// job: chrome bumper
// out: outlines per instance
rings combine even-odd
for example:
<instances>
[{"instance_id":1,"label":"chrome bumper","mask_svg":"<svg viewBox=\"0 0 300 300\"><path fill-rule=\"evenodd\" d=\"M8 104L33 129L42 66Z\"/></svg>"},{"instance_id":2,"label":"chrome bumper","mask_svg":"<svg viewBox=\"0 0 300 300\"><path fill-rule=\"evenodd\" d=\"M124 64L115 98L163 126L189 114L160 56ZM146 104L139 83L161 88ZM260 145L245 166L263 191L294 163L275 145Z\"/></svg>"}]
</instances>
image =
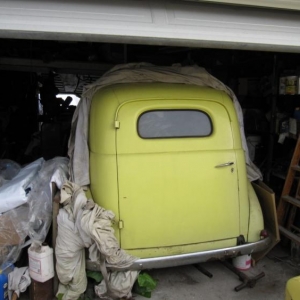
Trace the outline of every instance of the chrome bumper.
<instances>
[{"instance_id":1,"label":"chrome bumper","mask_svg":"<svg viewBox=\"0 0 300 300\"><path fill-rule=\"evenodd\" d=\"M272 242L271 237L268 237L264 239L257 242L245 244L228 248L224 248L215 250L211 250L200 252L161 257L149 258L145 258L136 260L129 268L125 269L114 269L117 270L139 270L148 269L163 268L179 266L199 263L208 261L213 260L224 259L234 257L241 255L256 253L266 249ZM99 263L93 262L87 259L86 264L87 262L86 268L89 270L100 271L100 267Z\"/></svg>"}]
</instances>

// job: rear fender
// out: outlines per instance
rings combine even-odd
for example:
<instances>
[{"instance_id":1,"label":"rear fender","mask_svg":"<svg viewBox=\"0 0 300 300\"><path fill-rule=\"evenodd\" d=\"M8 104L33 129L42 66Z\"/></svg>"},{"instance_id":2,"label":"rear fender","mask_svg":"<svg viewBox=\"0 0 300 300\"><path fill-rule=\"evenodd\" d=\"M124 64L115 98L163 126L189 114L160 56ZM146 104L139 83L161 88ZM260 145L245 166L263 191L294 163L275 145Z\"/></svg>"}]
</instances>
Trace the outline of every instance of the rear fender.
<instances>
[{"instance_id":1,"label":"rear fender","mask_svg":"<svg viewBox=\"0 0 300 300\"><path fill-rule=\"evenodd\" d=\"M249 217L249 221L248 238L247 240L249 243L254 242L260 240L261 231L264 229L264 223L262 210L259 201L255 192L249 180L248 182L248 193L250 210Z\"/></svg>"}]
</instances>

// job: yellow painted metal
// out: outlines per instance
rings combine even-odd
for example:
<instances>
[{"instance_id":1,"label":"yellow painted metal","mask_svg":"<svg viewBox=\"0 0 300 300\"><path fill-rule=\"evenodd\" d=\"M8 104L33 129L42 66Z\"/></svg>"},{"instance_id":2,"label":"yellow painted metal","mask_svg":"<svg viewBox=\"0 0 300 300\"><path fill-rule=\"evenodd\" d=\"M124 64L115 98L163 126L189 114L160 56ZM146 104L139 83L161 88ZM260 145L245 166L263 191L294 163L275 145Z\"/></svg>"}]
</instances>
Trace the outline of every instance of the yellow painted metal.
<instances>
[{"instance_id":1,"label":"yellow painted metal","mask_svg":"<svg viewBox=\"0 0 300 300\"><path fill-rule=\"evenodd\" d=\"M238 172L239 200L240 223L240 235L244 236L246 241L247 241L249 226L249 216L250 210L249 205L248 186L248 182L246 166L244 152L243 150L238 150L240 151L236 151L236 158L238 162L239 162L237 172ZM233 136L235 137L240 135L239 129L237 127L235 121L233 121L232 124L233 132Z\"/></svg>"},{"instance_id":2,"label":"yellow painted metal","mask_svg":"<svg viewBox=\"0 0 300 300\"><path fill-rule=\"evenodd\" d=\"M289 279L286 285L285 296L285 300L300 300L300 276L296 277Z\"/></svg>"},{"instance_id":3,"label":"yellow painted metal","mask_svg":"<svg viewBox=\"0 0 300 300\"><path fill-rule=\"evenodd\" d=\"M117 154L120 216L125 224L124 228L121 232L121 244L124 249L129 249L183 245L230 238L239 236L239 202L237 169L239 163L236 159L236 152L241 150L234 149L234 140L232 135L231 124L227 111L222 104L211 101L188 100L183 101L169 100L161 101L157 100L147 101L147 105L143 101L129 102L121 107L117 117L122 125L121 129L117 131ZM213 124L213 132L211 136L198 138L151 139L143 139L139 137L137 130L137 119L144 111L160 109L197 109L205 112L211 117ZM217 168L215 166L232 161L232 166Z\"/></svg>"},{"instance_id":4,"label":"yellow painted metal","mask_svg":"<svg viewBox=\"0 0 300 300\"><path fill-rule=\"evenodd\" d=\"M90 112L89 139L90 161L90 179L91 177L90 190L94 201L103 207L111 210L115 213L117 222L114 225L115 235L119 240L119 231L118 224L119 216L118 193L117 168L116 161L115 134L115 113L119 103L114 94L112 89L103 89L100 93L96 94L92 102Z\"/></svg>"},{"instance_id":5,"label":"yellow painted metal","mask_svg":"<svg viewBox=\"0 0 300 300\"><path fill-rule=\"evenodd\" d=\"M94 96L91 107L89 136L91 191L96 202L106 208L115 211L117 223L121 218L125 225L117 234L124 249L132 249L136 255L142 257L137 253L156 248L183 249L187 252L193 252L193 244L210 245L213 241L220 240L219 248L227 246L226 239L231 241L241 234L248 236L249 204L244 153L242 149L237 117L231 99L222 92L207 88L178 84L129 84L115 85L101 90ZM212 120L213 132L210 137L196 138L155 139L147 140L139 138L137 131L137 120L142 112L155 109L198 109L207 113ZM232 166L218 168L214 166L228 162L235 162ZM119 121L120 129L115 129L115 121Z\"/></svg>"},{"instance_id":6,"label":"yellow painted metal","mask_svg":"<svg viewBox=\"0 0 300 300\"><path fill-rule=\"evenodd\" d=\"M248 237L248 242L255 242L259 240L260 238L260 234L262 229L264 229L264 223L262 211L259 201L255 192L250 182L248 180L248 192L250 208L249 228Z\"/></svg>"},{"instance_id":7,"label":"yellow painted metal","mask_svg":"<svg viewBox=\"0 0 300 300\"><path fill-rule=\"evenodd\" d=\"M119 227L119 229L123 229L124 225L123 221L121 219L118 223Z\"/></svg>"}]
</instances>

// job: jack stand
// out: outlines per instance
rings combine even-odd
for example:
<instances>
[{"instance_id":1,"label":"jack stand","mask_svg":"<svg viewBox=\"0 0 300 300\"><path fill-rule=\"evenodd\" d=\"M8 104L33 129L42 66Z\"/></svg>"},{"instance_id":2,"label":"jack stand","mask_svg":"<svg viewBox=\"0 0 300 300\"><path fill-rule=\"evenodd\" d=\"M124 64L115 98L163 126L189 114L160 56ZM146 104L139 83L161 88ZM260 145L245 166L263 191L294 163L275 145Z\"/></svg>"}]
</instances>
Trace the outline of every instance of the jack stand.
<instances>
[{"instance_id":1,"label":"jack stand","mask_svg":"<svg viewBox=\"0 0 300 300\"><path fill-rule=\"evenodd\" d=\"M223 260L225 261L221 261L222 264L238 276L239 278L243 283L237 286L234 290L237 292L241 290L246 287L253 288L256 284L257 281L265 276L265 273L263 272L251 278L242 272L238 270L231 264L227 261Z\"/></svg>"},{"instance_id":2,"label":"jack stand","mask_svg":"<svg viewBox=\"0 0 300 300\"><path fill-rule=\"evenodd\" d=\"M202 273L208 277L211 278L213 277L213 275L199 264L194 264L193 266Z\"/></svg>"}]
</instances>

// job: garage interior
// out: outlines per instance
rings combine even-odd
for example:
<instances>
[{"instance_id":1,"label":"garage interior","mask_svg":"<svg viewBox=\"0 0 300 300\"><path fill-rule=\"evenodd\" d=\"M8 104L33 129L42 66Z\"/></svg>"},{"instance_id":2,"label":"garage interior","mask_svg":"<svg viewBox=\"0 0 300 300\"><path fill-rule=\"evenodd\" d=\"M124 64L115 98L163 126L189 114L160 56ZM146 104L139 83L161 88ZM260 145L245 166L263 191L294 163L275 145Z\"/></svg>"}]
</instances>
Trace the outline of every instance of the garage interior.
<instances>
[{"instance_id":1,"label":"garage interior","mask_svg":"<svg viewBox=\"0 0 300 300\"><path fill-rule=\"evenodd\" d=\"M286 175L296 143L295 134L290 133L287 125L290 118L296 118L300 103L300 96L296 90L292 95L280 95L279 84L281 76L299 76L300 68L300 56L292 53L284 53L181 47L125 44L72 42L32 40L0 39L1 98L0 107L1 132L0 159L10 159L24 165L43 156L46 160L59 156L67 156L67 145L72 117L77 103L62 99L66 95L74 95L80 99L84 86L92 83L112 67L118 64L137 62L145 62L163 66L175 64L201 66L232 89L239 99L244 115L245 132L251 157L264 175L264 180L275 192L277 200L281 193ZM296 261L290 267L290 245L278 251L283 257L282 267L289 269L288 274L294 274L299 253L293 254ZM218 272L218 267L212 264L211 268ZM273 260L279 262L280 256ZM161 275L154 271L156 277ZM280 138L283 134L285 139ZM192 271L185 269L188 273Z\"/></svg>"},{"instance_id":2,"label":"garage interior","mask_svg":"<svg viewBox=\"0 0 300 300\"><path fill-rule=\"evenodd\" d=\"M251 158L261 171L265 182L274 192L278 205L300 130L300 64L299 47L291 46L262 47L261 44L247 46L227 43L205 43L187 43L185 47L185 41L167 42L161 37L155 42L151 39L141 39L138 44L135 40L124 43L121 39L97 38L64 38L68 33L61 35L56 40L55 33L48 33L45 38L16 32L14 38L1 27L0 52L0 160L9 159L23 166L41 157L47 160L59 156L67 156L68 141L73 113L85 87L94 82L106 72L118 64L137 63L149 63L160 66L170 66L174 64L180 64L184 66L197 65L204 68L211 74L231 88L236 95L243 109L245 134ZM250 276L263 272L267 275L252 289L245 289L237 294L233 289L238 283L238 279L228 270L216 262L209 262L202 265L215 275L213 279L204 276L192 266L181 267L150 271L151 276L159 281L158 286L151 296L153 300L184 299L257 299L284 299L284 291L287 280L299 274L300 248L292 243L280 243L256 266L247 271ZM27 263L26 250L16 264L20 266ZM19 298L36 300L28 290ZM283 78L296 78L295 83L288 86ZM293 12L291 22L299 15ZM135 296L136 300L145 299L141 296ZM51 242L50 232L46 240Z\"/></svg>"},{"instance_id":3,"label":"garage interior","mask_svg":"<svg viewBox=\"0 0 300 300\"><path fill-rule=\"evenodd\" d=\"M265 180L275 191L279 195L284 183L284 177L289 165L295 145L295 133L289 133L283 140L279 140L280 134L288 132L287 121L291 118L295 118L300 105L298 90L291 95L278 94L280 77L298 76L300 69L300 59L298 54L200 48L101 43L95 43L29 40L1 39L0 61L1 83L3 94L1 98L1 159L11 159L21 164L28 163L42 156L46 159L67 155L67 144L72 116L77 101L67 104L61 99L69 94L80 98L84 86L93 83L103 74L117 64L145 62L161 66L169 66L175 64L186 66L195 64L204 68L211 74L231 88L236 95L243 109L245 131L252 160L261 169Z\"/></svg>"}]
</instances>

